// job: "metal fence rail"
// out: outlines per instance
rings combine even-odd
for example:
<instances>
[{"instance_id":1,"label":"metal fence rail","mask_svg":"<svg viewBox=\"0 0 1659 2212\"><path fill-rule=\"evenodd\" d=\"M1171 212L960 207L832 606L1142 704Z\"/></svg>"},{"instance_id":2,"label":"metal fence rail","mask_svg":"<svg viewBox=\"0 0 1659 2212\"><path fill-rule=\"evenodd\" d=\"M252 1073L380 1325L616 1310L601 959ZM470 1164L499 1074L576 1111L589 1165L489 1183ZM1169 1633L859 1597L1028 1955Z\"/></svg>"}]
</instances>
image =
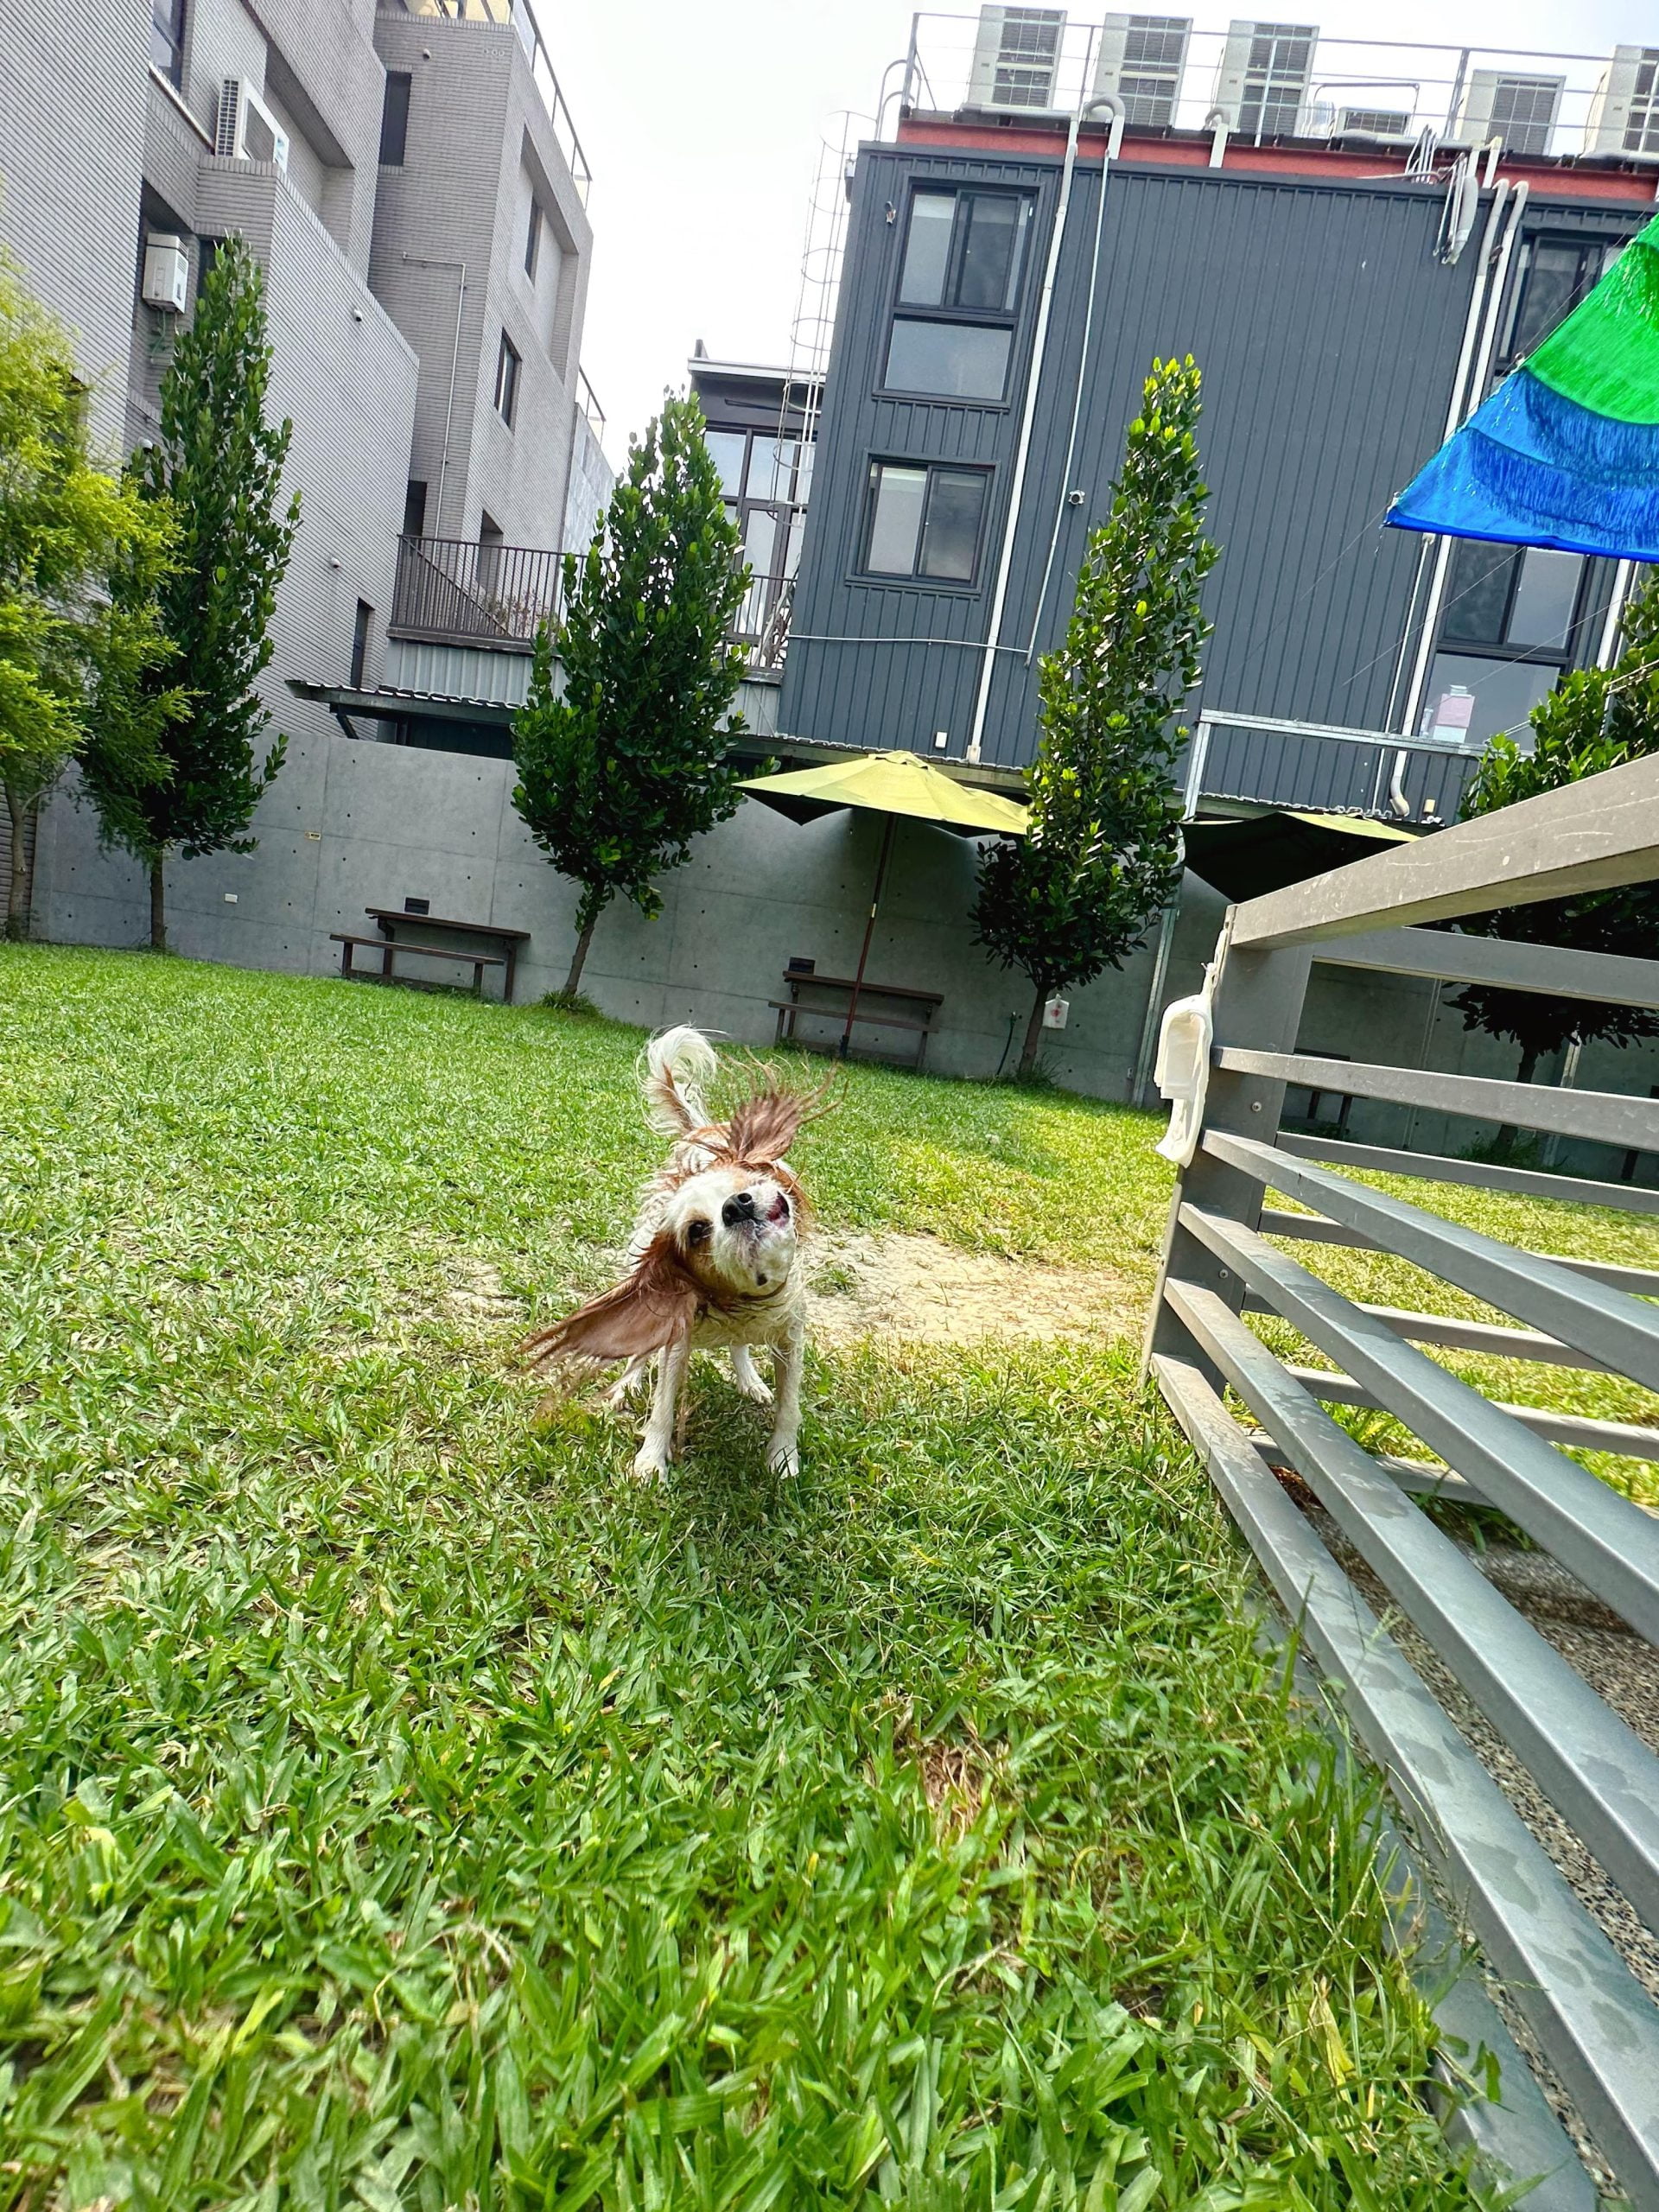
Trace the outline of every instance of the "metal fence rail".
<instances>
[{"instance_id":1,"label":"metal fence rail","mask_svg":"<svg viewBox=\"0 0 1659 2212\"><path fill-rule=\"evenodd\" d=\"M531 644L540 624L556 620L562 599L562 556L547 549L422 537L401 539L390 627L395 634L445 643Z\"/></svg>"},{"instance_id":2,"label":"metal fence rail","mask_svg":"<svg viewBox=\"0 0 1659 2212\"><path fill-rule=\"evenodd\" d=\"M1634 2205L1659 2212L1659 2006L1273 1471L1293 1470L1351 1552L1649 1929L1659 1933L1659 1757L1643 1738L1413 1499L1425 1492L1497 1508L1650 1646L1659 1643L1659 1523L1561 1447L1659 1460L1659 1427L1493 1401L1421 1346L1605 1372L1659 1391L1659 1244L1652 1269L1522 1250L1358 1181L1343 1169L1373 1168L1649 1214L1659 1209L1653 1191L1278 1132L1286 1084L1308 1085L1646 1149L1659 1149L1659 1104L1647 1100L1316 1058L1294 1049L1309 967L1351 945L1353 965L1650 1006L1659 1002L1659 965L1405 927L1659 875L1659 761L1647 760L1230 910L1218 950L1212 1065L1198 1149L1175 1192L1147 1346L1147 1366L1362 1740L1387 1771L1414 1839ZM1510 1318L1504 1323L1355 1301L1324 1281L1310 1262L1330 1243L1395 1255ZM1422 1459L1367 1452L1326 1408L1370 1407L1391 1415L1426 1447ZM1588 2208L1594 2191L1561 2137L1557 2170L1529 2204ZM1335 1366L1282 1359L1243 1317L1275 1315ZM1271 1192L1313 1211L1263 1205Z\"/></svg>"}]
</instances>

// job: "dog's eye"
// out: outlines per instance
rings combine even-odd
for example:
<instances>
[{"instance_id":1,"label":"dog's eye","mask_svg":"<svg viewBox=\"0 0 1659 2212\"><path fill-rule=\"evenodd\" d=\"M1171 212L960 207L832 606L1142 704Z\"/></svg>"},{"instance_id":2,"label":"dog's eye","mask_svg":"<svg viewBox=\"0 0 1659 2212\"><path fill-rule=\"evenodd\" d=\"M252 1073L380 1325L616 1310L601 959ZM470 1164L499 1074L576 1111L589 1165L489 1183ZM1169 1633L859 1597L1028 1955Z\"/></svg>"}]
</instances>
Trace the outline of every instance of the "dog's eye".
<instances>
[{"instance_id":1,"label":"dog's eye","mask_svg":"<svg viewBox=\"0 0 1659 2212\"><path fill-rule=\"evenodd\" d=\"M712 1231L710 1221L699 1217L690 1223L687 1230L687 1241L690 1247L696 1249L705 1245L709 1243Z\"/></svg>"}]
</instances>

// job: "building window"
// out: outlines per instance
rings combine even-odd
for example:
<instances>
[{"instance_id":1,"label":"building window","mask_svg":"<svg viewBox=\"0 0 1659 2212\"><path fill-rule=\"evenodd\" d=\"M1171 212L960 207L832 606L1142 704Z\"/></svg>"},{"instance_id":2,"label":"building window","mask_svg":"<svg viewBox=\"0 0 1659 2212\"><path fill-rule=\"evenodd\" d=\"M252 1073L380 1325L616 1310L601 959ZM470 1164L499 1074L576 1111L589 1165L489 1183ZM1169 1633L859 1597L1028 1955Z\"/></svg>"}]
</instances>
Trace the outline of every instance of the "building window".
<instances>
[{"instance_id":1,"label":"building window","mask_svg":"<svg viewBox=\"0 0 1659 2212\"><path fill-rule=\"evenodd\" d=\"M186 5L186 0L152 0L152 22L151 67L176 88L182 87Z\"/></svg>"},{"instance_id":2,"label":"building window","mask_svg":"<svg viewBox=\"0 0 1659 2212\"><path fill-rule=\"evenodd\" d=\"M495 411L511 426L515 417L521 361L521 356L504 331L501 336L494 391Z\"/></svg>"},{"instance_id":3,"label":"building window","mask_svg":"<svg viewBox=\"0 0 1659 2212\"><path fill-rule=\"evenodd\" d=\"M532 198L530 205L524 257L524 265L526 275L533 281L536 276L539 262L543 219L539 204Z\"/></svg>"},{"instance_id":4,"label":"building window","mask_svg":"<svg viewBox=\"0 0 1659 2212\"><path fill-rule=\"evenodd\" d=\"M409 537L419 537L424 534L428 488L425 480L411 480L407 483L403 529L403 534Z\"/></svg>"},{"instance_id":5,"label":"building window","mask_svg":"<svg viewBox=\"0 0 1659 2212\"><path fill-rule=\"evenodd\" d=\"M957 398L1001 400L1004 392L1035 211L1032 195L996 191L921 189L912 197L883 380L886 388Z\"/></svg>"},{"instance_id":6,"label":"building window","mask_svg":"<svg viewBox=\"0 0 1659 2212\"><path fill-rule=\"evenodd\" d=\"M1549 550L1504 547L1481 541L1461 541L1450 569L1448 593L1420 734L1477 750L1499 732L1514 733L1524 747L1529 713L1554 687L1574 658L1586 565L1583 556Z\"/></svg>"},{"instance_id":7,"label":"building window","mask_svg":"<svg viewBox=\"0 0 1659 2212\"><path fill-rule=\"evenodd\" d=\"M351 659L350 684L353 690L363 690L374 609L369 603L359 600L357 603Z\"/></svg>"},{"instance_id":8,"label":"building window","mask_svg":"<svg viewBox=\"0 0 1659 2212\"><path fill-rule=\"evenodd\" d=\"M402 167L405 160L412 78L410 73L389 72L385 79L378 157L380 166Z\"/></svg>"},{"instance_id":9,"label":"building window","mask_svg":"<svg viewBox=\"0 0 1659 2212\"><path fill-rule=\"evenodd\" d=\"M974 577L988 480L987 471L938 465L875 461L870 466L861 567L868 575L970 583Z\"/></svg>"},{"instance_id":10,"label":"building window","mask_svg":"<svg viewBox=\"0 0 1659 2212\"><path fill-rule=\"evenodd\" d=\"M1505 368L1534 350L1597 283L1622 251L1622 244L1601 239L1534 238L1522 245L1522 263L1500 365Z\"/></svg>"}]
</instances>

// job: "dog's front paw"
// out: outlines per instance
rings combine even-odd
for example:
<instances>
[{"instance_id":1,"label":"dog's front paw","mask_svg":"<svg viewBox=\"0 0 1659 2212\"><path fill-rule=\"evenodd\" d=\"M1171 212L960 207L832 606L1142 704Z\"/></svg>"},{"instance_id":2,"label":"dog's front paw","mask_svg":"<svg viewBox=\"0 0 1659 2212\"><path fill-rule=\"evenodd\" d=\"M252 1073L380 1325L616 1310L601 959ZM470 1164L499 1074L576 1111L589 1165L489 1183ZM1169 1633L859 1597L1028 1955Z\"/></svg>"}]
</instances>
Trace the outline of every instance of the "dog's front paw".
<instances>
[{"instance_id":1,"label":"dog's front paw","mask_svg":"<svg viewBox=\"0 0 1659 2212\"><path fill-rule=\"evenodd\" d=\"M668 1455L648 1446L641 1447L632 1464L632 1474L636 1480L647 1484L665 1482L669 1465Z\"/></svg>"},{"instance_id":2,"label":"dog's front paw","mask_svg":"<svg viewBox=\"0 0 1659 2212\"><path fill-rule=\"evenodd\" d=\"M798 1446L793 1441L775 1440L769 1447L766 1464L769 1471L776 1475L791 1478L798 1477L800 1471L800 1457Z\"/></svg>"},{"instance_id":3,"label":"dog's front paw","mask_svg":"<svg viewBox=\"0 0 1659 2212\"><path fill-rule=\"evenodd\" d=\"M747 1380L739 1379L738 1387L744 1396L753 1402L762 1406L767 1406L772 1403L774 1396L773 1389L757 1374L752 1374Z\"/></svg>"}]
</instances>

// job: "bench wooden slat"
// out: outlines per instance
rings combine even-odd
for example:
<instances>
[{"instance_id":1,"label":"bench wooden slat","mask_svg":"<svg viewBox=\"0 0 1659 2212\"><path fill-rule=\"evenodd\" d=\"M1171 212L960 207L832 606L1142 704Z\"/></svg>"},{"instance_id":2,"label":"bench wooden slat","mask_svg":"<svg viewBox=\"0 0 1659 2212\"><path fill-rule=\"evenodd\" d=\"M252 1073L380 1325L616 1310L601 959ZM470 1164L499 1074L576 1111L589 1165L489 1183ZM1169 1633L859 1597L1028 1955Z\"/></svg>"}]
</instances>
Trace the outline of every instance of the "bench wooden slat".
<instances>
[{"instance_id":1,"label":"bench wooden slat","mask_svg":"<svg viewBox=\"0 0 1659 2212\"><path fill-rule=\"evenodd\" d=\"M330 934L330 941L354 947L367 947L382 955L411 953L418 956L445 959L468 965L505 967L507 963L505 957L479 953L468 948L422 945L406 940L335 932Z\"/></svg>"}]
</instances>

